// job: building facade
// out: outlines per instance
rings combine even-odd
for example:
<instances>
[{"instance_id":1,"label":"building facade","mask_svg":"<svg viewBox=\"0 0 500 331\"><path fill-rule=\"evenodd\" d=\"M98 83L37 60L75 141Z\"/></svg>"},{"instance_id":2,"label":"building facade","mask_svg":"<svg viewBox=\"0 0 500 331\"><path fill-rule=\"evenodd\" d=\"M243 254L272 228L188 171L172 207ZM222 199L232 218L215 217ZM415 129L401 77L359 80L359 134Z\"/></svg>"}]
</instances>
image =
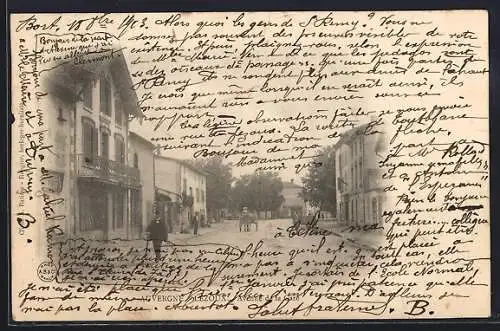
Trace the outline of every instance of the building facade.
<instances>
[{"instance_id":1,"label":"building facade","mask_svg":"<svg viewBox=\"0 0 500 331\"><path fill-rule=\"evenodd\" d=\"M296 212L300 214L304 213L305 209L305 201L299 196L302 192L302 186L295 183L292 179L290 182L283 182L283 186L282 195L284 200L280 208L280 217L284 218L288 218L292 217L292 213Z\"/></svg>"},{"instance_id":2,"label":"building facade","mask_svg":"<svg viewBox=\"0 0 500 331\"><path fill-rule=\"evenodd\" d=\"M146 229L153 217L153 204L155 200L155 196L154 183L155 179L154 168L154 145L148 140L133 132L129 132L129 164L140 171L140 177L141 189L136 195L134 190L130 198L131 210L136 212L131 215L131 223L133 238L136 239L140 238L144 230Z\"/></svg>"},{"instance_id":3,"label":"building facade","mask_svg":"<svg viewBox=\"0 0 500 331\"><path fill-rule=\"evenodd\" d=\"M55 145L47 171L54 174L60 180L59 191L64 200L64 209L67 216L64 222L65 234L69 236L79 236L97 239L131 238L137 235L132 224L132 216L139 212L135 209L138 204L130 201L141 195L141 177L140 170L130 164L127 151L129 142L129 119L143 115L137 104L137 97L130 87L132 84L126 63L120 52L116 57L87 65L64 64L48 72L45 82L49 93L43 97L42 107L46 107L48 116L49 138Z\"/></svg>"},{"instance_id":4,"label":"building facade","mask_svg":"<svg viewBox=\"0 0 500 331\"><path fill-rule=\"evenodd\" d=\"M335 158L337 190L336 196L337 200L337 221L350 225L380 224L382 221L382 213L385 200L385 196L382 183L382 172L378 166L379 159L378 155L385 147L383 134L374 134L364 135L367 125L363 125L352 129L345 134L335 146Z\"/></svg>"},{"instance_id":5,"label":"building facade","mask_svg":"<svg viewBox=\"0 0 500 331\"><path fill-rule=\"evenodd\" d=\"M155 155L155 174L156 189L162 218L168 223L172 232L182 232L187 230L191 225L191 219L196 215L201 219L206 220L207 215L206 208L206 178L207 174L187 161L177 159L159 155Z\"/></svg>"}]
</instances>

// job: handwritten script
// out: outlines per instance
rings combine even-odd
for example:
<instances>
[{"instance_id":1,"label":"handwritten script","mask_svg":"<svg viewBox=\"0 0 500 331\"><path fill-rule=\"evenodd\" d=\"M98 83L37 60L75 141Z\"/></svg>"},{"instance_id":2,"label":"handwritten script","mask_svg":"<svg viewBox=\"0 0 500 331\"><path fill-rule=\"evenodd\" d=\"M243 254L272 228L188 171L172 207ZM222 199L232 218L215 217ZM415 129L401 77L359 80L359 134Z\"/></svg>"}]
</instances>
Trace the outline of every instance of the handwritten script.
<instances>
[{"instance_id":1,"label":"handwritten script","mask_svg":"<svg viewBox=\"0 0 500 331\"><path fill-rule=\"evenodd\" d=\"M12 309L15 321L210 319L341 319L482 317L490 315L488 76L487 11L428 11L424 12L336 12L68 14L15 14L11 20L12 82L12 213L11 217ZM164 237L150 227L155 216L167 225Z\"/></svg>"}]
</instances>

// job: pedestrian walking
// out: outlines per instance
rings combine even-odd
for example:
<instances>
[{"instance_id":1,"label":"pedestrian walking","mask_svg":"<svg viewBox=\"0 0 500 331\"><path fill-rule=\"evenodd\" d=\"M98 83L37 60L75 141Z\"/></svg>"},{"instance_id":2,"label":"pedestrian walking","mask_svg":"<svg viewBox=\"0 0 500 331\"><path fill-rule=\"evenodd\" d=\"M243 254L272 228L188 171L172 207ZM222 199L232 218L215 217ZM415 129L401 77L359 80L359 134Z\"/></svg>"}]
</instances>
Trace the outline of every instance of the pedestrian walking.
<instances>
[{"instance_id":1,"label":"pedestrian walking","mask_svg":"<svg viewBox=\"0 0 500 331\"><path fill-rule=\"evenodd\" d=\"M194 235L198 235L199 220L197 212L193 217L193 227Z\"/></svg>"},{"instance_id":2,"label":"pedestrian walking","mask_svg":"<svg viewBox=\"0 0 500 331\"><path fill-rule=\"evenodd\" d=\"M161 248L162 242L168 240L168 231L167 227L163 221L157 216L155 216L147 228L146 233L146 240L152 241L156 259L157 263L161 258Z\"/></svg>"}]
</instances>

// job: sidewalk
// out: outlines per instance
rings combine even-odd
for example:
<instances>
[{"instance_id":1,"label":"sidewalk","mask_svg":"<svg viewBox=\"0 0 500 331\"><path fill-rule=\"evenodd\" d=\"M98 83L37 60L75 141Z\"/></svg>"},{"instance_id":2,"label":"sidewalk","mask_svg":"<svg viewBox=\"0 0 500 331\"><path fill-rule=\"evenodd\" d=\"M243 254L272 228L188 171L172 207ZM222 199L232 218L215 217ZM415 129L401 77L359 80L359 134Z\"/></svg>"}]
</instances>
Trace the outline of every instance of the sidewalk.
<instances>
[{"instance_id":1,"label":"sidewalk","mask_svg":"<svg viewBox=\"0 0 500 331\"><path fill-rule=\"evenodd\" d=\"M196 237L193 233L193 228L189 228L189 233L168 233L168 241L177 244L185 244L189 240ZM128 240L116 239L111 239L110 242L113 242L113 245L117 245L121 247L133 247L137 248L146 247L147 245L146 240L142 239L132 239ZM209 227L200 227L198 230L198 236L202 236L210 233L220 231L226 225L224 221L218 223L214 223Z\"/></svg>"},{"instance_id":2,"label":"sidewalk","mask_svg":"<svg viewBox=\"0 0 500 331\"><path fill-rule=\"evenodd\" d=\"M374 251L383 243L385 239L385 235L383 230L359 231L351 231L351 228L349 226L335 222L321 222L321 221L316 224L319 228L331 231L353 245L362 248L369 250Z\"/></svg>"},{"instance_id":3,"label":"sidewalk","mask_svg":"<svg viewBox=\"0 0 500 331\"><path fill-rule=\"evenodd\" d=\"M191 239L196 237L193 232L193 228L189 228L187 233L169 233L168 238L168 240L174 243L183 242L185 242ZM202 236L210 233L220 231L225 225L225 221L222 221L218 223L214 223L210 224L210 227L199 227L198 230L198 236Z\"/></svg>"}]
</instances>

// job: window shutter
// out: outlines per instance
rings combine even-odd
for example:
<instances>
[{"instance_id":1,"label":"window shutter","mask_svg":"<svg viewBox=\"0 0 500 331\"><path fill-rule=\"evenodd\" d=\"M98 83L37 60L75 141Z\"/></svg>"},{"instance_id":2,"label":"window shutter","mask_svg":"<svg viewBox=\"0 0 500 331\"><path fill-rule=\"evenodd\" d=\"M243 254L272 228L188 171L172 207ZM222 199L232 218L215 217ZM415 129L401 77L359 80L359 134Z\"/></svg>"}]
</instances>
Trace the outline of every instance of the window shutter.
<instances>
[{"instance_id":1,"label":"window shutter","mask_svg":"<svg viewBox=\"0 0 500 331\"><path fill-rule=\"evenodd\" d=\"M125 164L125 144L123 140L122 139L121 146L121 163Z\"/></svg>"},{"instance_id":2,"label":"window shutter","mask_svg":"<svg viewBox=\"0 0 500 331\"><path fill-rule=\"evenodd\" d=\"M115 102L115 121L117 125L123 125L122 113L122 109L120 101L118 96L114 96L116 97Z\"/></svg>"},{"instance_id":3,"label":"window shutter","mask_svg":"<svg viewBox=\"0 0 500 331\"><path fill-rule=\"evenodd\" d=\"M119 162L119 141L116 135L115 136L115 161Z\"/></svg>"},{"instance_id":4,"label":"window shutter","mask_svg":"<svg viewBox=\"0 0 500 331\"><path fill-rule=\"evenodd\" d=\"M100 83L99 81L100 101L100 112L105 113L105 80L101 78Z\"/></svg>"},{"instance_id":5,"label":"window shutter","mask_svg":"<svg viewBox=\"0 0 500 331\"><path fill-rule=\"evenodd\" d=\"M92 158L93 162L95 162L98 156L98 129L94 127L92 129L92 135L91 139L92 143Z\"/></svg>"},{"instance_id":6,"label":"window shutter","mask_svg":"<svg viewBox=\"0 0 500 331\"><path fill-rule=\"evenodd\" d=\"M110 84L107 78L103 77L100 81L100 111L105 114L109 116L111 115L111 97Z\"/></svg>"},{"instance_id":7,"label":"window shutter","mask_svg":"<svg viewBox=\"0 0 500 331\"><path fill-rule=\"evenodd\" d=\"M91 151L89 145L89 125L85 123L83 123L82 128L82 140L83 152L85 160L85 162L89 162L87 161L89 160L91 155Z\"/></svg>"},{"instance_id":8,"label":"window shutter","mask_svg":"<svg viewBox=\"0 0 500 331\"><path fill-rule=\"evenodd\" d=\"M102 132L101 137L101 154L102 158L107 159L105 160L109 159L109 134L108 136L107 132Z\"/></svg>"},{"instance_id":9,"label":"window shutter","mask_svg":"<svg viewBox=\"0 0 500 331\"><path fill-rule=\"evenodd\" d=\"M93 100L92 98L93 84L91 80L84 85L83 92L83 96L84 106L91 110L93 105L92 104Z\"/></svg>"},{"instance_id":10,"label":"window shutter","mask_svg":"<svg viewBox=\"0 0 500 331\"><path fill-rule=\"evenodd\" d=\"M116 135L115 138L115 161L119 162L120 160L120 141L118 137Z\"/></svg>"}]
</instances>

